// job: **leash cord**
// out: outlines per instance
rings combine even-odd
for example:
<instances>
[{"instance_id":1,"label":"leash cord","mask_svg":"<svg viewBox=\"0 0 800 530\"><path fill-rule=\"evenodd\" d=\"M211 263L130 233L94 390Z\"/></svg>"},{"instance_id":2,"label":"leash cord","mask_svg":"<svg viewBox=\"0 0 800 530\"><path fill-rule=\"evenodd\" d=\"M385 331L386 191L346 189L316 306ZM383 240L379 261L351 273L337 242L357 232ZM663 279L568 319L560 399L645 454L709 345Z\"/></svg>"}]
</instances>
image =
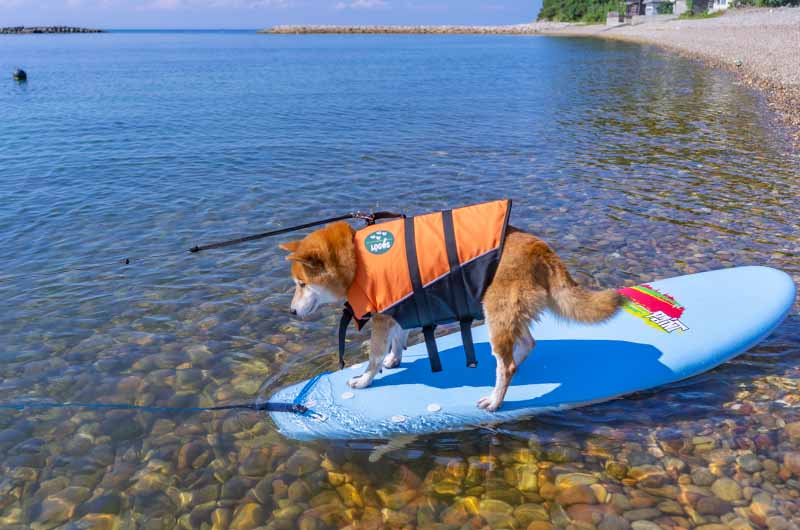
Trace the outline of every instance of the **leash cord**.
<instances>
[{"instance_id":1,"label":"leash cord","mask_svg":"<svg viewBox=\"0 0 800 530\"><path fill-rule=\"evenodd\" d=\"M258 240L333 222L350 219L362 220L369 226L379 220L405 217L404 215L386 211L380 211L372 213L354 212L344 215L324 219L280 229L269 231L205 245L196 245L188 249L188 253L197 253L206 250L221 248L252 241ZM99 268L107 268L110 263L95 263L72 267L67 267L40 273L12 275L7 276L0 274L0 283L11 281L14 278L24 277L29 278L45 277L72 272L88 271ZM125 257L117 262L123 265L130 265L135 263L175 256L176 251L133 258Z\"/></svg>"},{"instance_id":2,"label":"leash cord","mask_svg":"<svg viewBox=\"0 0 800 530\"><path fill-rule=\"evenodd\" d=\"M159 406L144 406L127 404L67 402L63 403L52 402L42 403L32 403L20 402L18 403L0 403L0 409L23 410L27 408L42 408L46 409L59 408L93 408L98 409L137 410L153 412L193 412L216 411L239 409L274 412L289 412L299 414L305 414L310 409L299 403L268 402L258 403L247 403L226 405L210 407L181 407Z\"/></svg>"}]
</instances>

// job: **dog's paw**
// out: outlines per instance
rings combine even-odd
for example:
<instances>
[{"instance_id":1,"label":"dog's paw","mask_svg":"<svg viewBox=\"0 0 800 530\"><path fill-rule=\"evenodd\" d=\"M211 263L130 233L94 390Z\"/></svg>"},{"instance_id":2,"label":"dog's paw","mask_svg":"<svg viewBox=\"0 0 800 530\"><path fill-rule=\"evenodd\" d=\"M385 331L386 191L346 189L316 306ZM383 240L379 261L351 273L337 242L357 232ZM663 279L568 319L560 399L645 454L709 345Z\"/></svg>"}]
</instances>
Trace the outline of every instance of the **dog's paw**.
<instances>
[{"instance_id":1,"label":"dog's paw","mask_svg":"<svg viewBox=\"0 0 800 530\"><path fill-rule=\"evenodd\" d=\"M478 408L491 412L498 410L502 402L493 395L485 396L478 400L477 404Z\"/></svg>"},{"instance_id":2,"label":"dog's paw","mask_svg":"<svg viewBox=\"0 0 800 530\"><path fill-rule=\"evenodd\" d=\"M366 373L356 377L349 379L347 383L351 388L362 389L368 387L371 383L373 379L368 373Z\"/></svg>"},{"instance_id":3,"label":"dog's paw","mask_svg":"<svg viewBox=\"0 0 800 530\"><path fill-rule=\"evenodd\" d=\"M393 352L387 355L384 359L383 362L384 367L389 369L398 367L401 363L402 359L401 356L397 355Z\"/></svg>"}]
</instances>

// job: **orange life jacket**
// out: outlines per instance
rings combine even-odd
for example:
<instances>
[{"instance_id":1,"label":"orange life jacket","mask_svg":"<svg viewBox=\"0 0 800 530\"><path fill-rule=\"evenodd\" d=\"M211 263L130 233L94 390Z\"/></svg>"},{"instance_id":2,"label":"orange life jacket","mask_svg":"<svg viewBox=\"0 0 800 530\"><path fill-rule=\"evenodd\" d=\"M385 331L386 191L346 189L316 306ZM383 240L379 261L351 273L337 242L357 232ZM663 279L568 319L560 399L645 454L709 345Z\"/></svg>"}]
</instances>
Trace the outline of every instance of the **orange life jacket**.
<instances>
[{"instance_id":1,"label":"orange life jacket","mask_svg":"<svg viewBox=\"0 0 800 530\"><path fill-rule=\"evenodd\" d=\"M374 224L357 231L354 238L357 267L354 281L347 294L348 306L340 324L340 366L344 342L344 333L351 317L355 317L360 324L371 315L378 313L392 316L403 329L423 328L433 372L441 369L433 331L437 324L460 322L468 367L476 366L471 330L472 320L483 318L481 300L495 273L502 251L511 205L510 199L485 203Z\"/></svg>"}]
</instances>

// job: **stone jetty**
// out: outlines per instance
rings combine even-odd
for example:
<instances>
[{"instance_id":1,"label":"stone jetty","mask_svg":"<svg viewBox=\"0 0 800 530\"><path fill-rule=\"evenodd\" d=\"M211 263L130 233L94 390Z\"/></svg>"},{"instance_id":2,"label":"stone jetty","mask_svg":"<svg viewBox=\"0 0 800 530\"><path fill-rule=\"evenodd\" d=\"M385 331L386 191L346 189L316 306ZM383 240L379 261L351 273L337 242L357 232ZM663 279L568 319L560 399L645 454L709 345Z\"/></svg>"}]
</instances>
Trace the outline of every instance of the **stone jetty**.
<instances>
[{"instance_id":1,"label":"stone jetty","mask_svg":"<svg viewBox=\"0 0 800 530\"><path fill-rule=\"evenodd\" d=\"M32 27L16 26L14 27L4 27L0 28L0 34L33 34L56 33L103 33L105 30L75 27L61 26L38 26Z\"/></svg>"},{"instance_id":2,"label":"stone jetty","mask_svg":"<svg viewBox=\"0 0 800 530\"><path fill-rule=\"evenodd\" d=\"M537 22L525 24L492 26L413 26L391 25L356 26L316 25L282 25L258 31L263 34L507 34L511 35L528 34L535 34L550 31L557 31L571 25L567 23L553 22Z\"/></svg>"}]
</instances>

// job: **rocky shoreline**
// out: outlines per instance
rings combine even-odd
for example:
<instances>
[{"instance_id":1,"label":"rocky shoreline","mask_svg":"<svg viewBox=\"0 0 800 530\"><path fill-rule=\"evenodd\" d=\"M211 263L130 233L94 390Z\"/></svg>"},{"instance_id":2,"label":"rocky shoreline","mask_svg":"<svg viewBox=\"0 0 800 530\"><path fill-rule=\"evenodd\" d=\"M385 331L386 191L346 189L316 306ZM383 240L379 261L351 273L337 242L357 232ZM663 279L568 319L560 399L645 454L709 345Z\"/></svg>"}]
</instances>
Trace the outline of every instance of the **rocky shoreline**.
<instances>
[{"instance_id":1,"label":"rocky shoreline","mask_svg":"<svg viewBox=\"0 0 800 530\"><path fill-rule=\"evenodd\" d=\"M360 26L314 25L289 25L277 26L259 31L262 34L443 34L447 35L468 34L504 34L513 35L538 34L549 31L558 31L572 26L572 24L559 22L538 22L526 24L491 26L467 26L459 25L437 26L418 26L386 25Z\"/></svg>"},{"instance_id":2,"label":"rocky shoreline","mask_svg":"<svg viewBox=\"0 0 800 530\"><path fill-rule=\"evenodd\" d=\"M6 27L0 28L0 34L41 34L64 33L104 33L105 31L100 29L96 29L64 26L36 26L32 27L18 26L13 27Z\"/></svg>"}]
</instances>

